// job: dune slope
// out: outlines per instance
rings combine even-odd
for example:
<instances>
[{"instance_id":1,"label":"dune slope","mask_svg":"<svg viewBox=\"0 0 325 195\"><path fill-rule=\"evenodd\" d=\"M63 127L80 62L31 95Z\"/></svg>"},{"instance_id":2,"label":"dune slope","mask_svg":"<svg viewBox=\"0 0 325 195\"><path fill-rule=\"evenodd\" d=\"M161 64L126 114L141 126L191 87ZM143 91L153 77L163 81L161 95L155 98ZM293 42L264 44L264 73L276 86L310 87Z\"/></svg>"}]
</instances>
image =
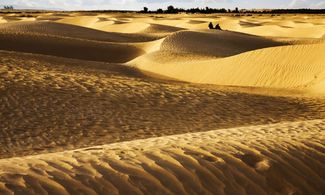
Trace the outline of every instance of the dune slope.
<instances>
[{"instance_id":1,"label":"dune slope","mask_svg":"<svg viewBox=\"0 0 325 195\"><path fill-rule=\"evenodd\" d=\"M85 28L85 27L68 24L51 22L45 21L36 21L32 22L13 22L0 25L0 32L4 32L27 33L32 33L58 36L83 39L100 41L111 42L121 42L125 43L129 42L137 42L152 41L157 39L156 36L152 36L149 34L138 34L122 33L106 32L89 28Z\"/></svg>"},{"instance_id":2,"label":"dune slope","mask_svg":"<svg viewBox=\"0 0 325 195\"><path fill-rule=\"evenodd\" d=\"M324 176L324 136L325 120L320 120L298 122L215 130L203 133L196 133L118 143L58 153L7 159L0 160L0 193L20 193L24 194L47 193L73 194L77 193L96 194L153 194L215 194L324 194Z\"/></svg>"},{"instance_id":3,"label":"dune slope","mask_svg":"<svg viewBox=\"0 0 325 195\"><path fill-rule=\"evenodd\" d=\"M293 88L305 89L305 88L315 84L324 77L325 65L323 56L325 55L325 44L313 44L311 45L303 45L285 46L261 49L244 53L234 56L226 58L209 60L202 60L178 63L174 61L169 61L163 64L162 56L158 55L161 59L149 56L153 54L143 55L129 63L142 70L184 81L199 83L223 85L257 87L280 88L292 89Z\"/></svg>"},{"instance_id":4,"label":"dune slope","mask_svg":"<svg viewBox=\"0 0 325 195\"><path fill-rule=\"evenodd\" d=\"M175 27L167 25L155 24L149 24L151 25L142 31L140 32L145 33L171 33L183 30L186 30L183 28Z\"/></svg>"},{"instance_id":5,"label":"dune slope","mask_svg":"<svg viewBox=\"0 0 325 195\"><path fill-rule=\"evenodd\" d=\"M163 82L144 77L139 73L130 67L98 62L90 62L78 60L13 52L0 52L0 138L0 158L59 151L135 139L177 134L241 126L310 119L320 119L325 117L325 101L312 98L306 99L248 94L230 91L213 87L205 87L183 83Z\"/></svg>"},{"instance_id":6,"label":"dune slope","mask_svg":"<svg viewBox=\"0 0 325 195\"><path fill-rule=\"evenodd\" d=\"M87 60L98 61L121 63L127 62L139 56L144 53L144 51L131 45L120 44L114 43L108 43L92 41L70 38L36 34L30 34L24 33L20 34L14 33L0 33L0 50L16 51L32 53L51 55L72 58Z\"/></svg>"},{"instance_id":7,"label":"dune slope","mask_svg":"<svg viewBox=\"0 0 325 195\"><path fill-rule=\"evenodd\" d=\"M86 27L108 32L129 33L138 33L144 30L149 27L150 27L150 24L145 22L139 21L140 22L135 21L131 21L133 20L129 18L122 19L124 18L110 18L99 17L95 16L82 16L66 18L56 21L56 22L75 25Z\"/></svg>"},{"instance_id":8,"label":"dune slope","mask_svg":"<svg viewBox=\"0 0 325 195\"><path fill-rule=\"evenodd\" d=\"M284 44L270 40L260 37L239 33L227 31L181 31L173 34L167 37L164 41L161 46L161 51L168 51L174 53L189 53L199 55L205 55L217 57L225 57L235 55L244 52L262 48L284 45Z\"/></svg>"}]
</instances>

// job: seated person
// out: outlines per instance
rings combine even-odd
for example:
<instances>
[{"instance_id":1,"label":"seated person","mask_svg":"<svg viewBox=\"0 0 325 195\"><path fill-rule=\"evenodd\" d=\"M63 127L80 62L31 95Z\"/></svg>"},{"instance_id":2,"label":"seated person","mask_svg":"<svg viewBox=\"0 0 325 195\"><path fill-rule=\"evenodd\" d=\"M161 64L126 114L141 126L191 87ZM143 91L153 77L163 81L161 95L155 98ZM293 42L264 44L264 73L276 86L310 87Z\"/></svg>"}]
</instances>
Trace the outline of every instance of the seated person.
<instances>
[{"instance_id":1,"label":"seated person","mask_svg":"<svg viewBox=\"0 0 325 195\"><path fill-rule=\"evenodd\" d=\"M215 28L217 30L222 30L219 24L217 24Z\"/></svg>"},{"instance_id":2,"label":"seated person","mask_svg":"<svg viewBox=\"0 0 325 195\"><path fill-rule=\"evenodd\" d=\"M213 22L210 22L208 27L210 28L208 29L214 29L214 27L212 23Z\"/></svg>"}]
</instances>

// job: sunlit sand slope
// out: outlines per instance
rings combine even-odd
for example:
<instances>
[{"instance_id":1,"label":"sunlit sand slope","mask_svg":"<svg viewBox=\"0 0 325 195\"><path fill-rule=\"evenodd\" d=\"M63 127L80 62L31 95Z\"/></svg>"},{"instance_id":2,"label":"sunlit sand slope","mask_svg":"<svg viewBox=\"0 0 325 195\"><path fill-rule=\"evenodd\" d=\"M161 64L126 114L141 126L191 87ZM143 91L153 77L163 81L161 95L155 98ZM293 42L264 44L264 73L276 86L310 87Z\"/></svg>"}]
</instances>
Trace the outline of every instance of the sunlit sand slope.
<instances>
[{"instance_id":1,"label":"sunlit sand slope","mask_svg":"<svg viewBox=\"0 0 325 195\"><path fill-rule=\"evenodd\" d=\"M307 121L227 129L221 129L209 132L178 135L119 143L65 152L0 160L0 193L41 194L49 193L58 194L150 194L316 194L324 194L324 162L325 136L324 132L325 120Z\"/></svg>"},{"instance_id":2,"label":"sunlit sand slope","mask_svg":"<svg viewBox=\"0 0 325 195\"><path fill-rule=\"evenodd\" d=\"M3 17L0 17L0 24L3 24L7 22Z\"/></svg>"},{"instance_id":3,"label":"sunlit sand slope","mask_svg":"<svg viewBox=\"0 0 325 195\"><path fill-rule=\"evenodd\" d=\"M300 14L288 15L287 14L274 16L266 15L255 16L257 15L250 16L230 17L221 17L218 21L224 29L246 33L260 36L279 37L302 38L321 38L325 33L325 27L324 29L325 21L323 15L304 15Z\"/></svg>"},{"instance_id":4,"label":"sunlit sand slope","mask_svg":"<svg viewBox=\"0 0 325 195\"><path fill-rule=\"evenodd\" d=\"M164 64L163 56L158 55L159 58L152 57L150 54L139 57L130 63L142 70L180 80L198 83L202 83L222 85L261 87L294 89L308 89L324 79L325 65L324 61L325 51L325 44L314 44L310 45L303 45L285 46L262 49L244 53L234 56L220 59L206 60L179 63L175 61L169 61Z\"/></svg>"},{"instance_id":5,"label":"sunlit sand slope","mask_svg":"<svg viewBox=\"0 0 325 195\"><path fill-rule=\"evenodd\" d=\"M95 29L109 32L130 33L137 33L142 31L151 26L150 25L150 24L144 21L135 21L131 18L115 18L109 17L105 18L98 16L80 16L76 17L70 17L62 19L56 22L82 26Z\"/></svg>"},{"instance_id":6,"label":"sunlit sand slope","mask_svg":"<svg viewBox=\"0 0 325 195\"><path fill-rule=\"evenodd\" d=\"M243 32L260 36L266 36L283 37L304 38L306 37L311 38L322 38L322 37L325 33L325 31L324 26L301 27L295 27L297 28L291 27L281 27L274 25L266 25L266 26L247 28L249 29L240 29L240 32Z\"/></svg>"},{"instance_id":7,"label":"sunlit sand slope","mask_svg":"<svg viewBox=\"0 0 325 195\"><path fill-rule=\"evenodd\" d=\"M186 30L183 28L181 28L168 25L153 24L149 24L151 25L142 31L140 32L145 33L171 33L183 30Z\"/></svg>"},{"instance_id":8,"label":"sunlit sand slope","mask_svg":"<svg viewBox=\"0 0 325 195\"><path fill-rule=\"evenodd\" d=\"M187 53L198 55L208 55L216 57L225 57L230 56L249 51L268 47L284 45L283 43L280 43L260 37L239 33L227 31L198 31L200 32L192 31L180 31L169 36L165 39L161 46L161 51L168 51L174 53Z\"/></svg>"},{"instance_id":9,"label":"sunlit sand slope","mask_svg":"<svg viewBox=\"0 0 325 195\"><path fill-rule=\"evenodd\" d=\"M73 25L57 23L45 21L40 22L39 20L34 22L13 22L0 25L0 32L28 33L39 34L52 35L64 37L78 38L83 39L100 41L111 42L137 42L152 41L157 39L156 36L150 36L150 34L131 34L121 33L105 32L89 28Z\"/></svg>"},{"instance_id":10,"label":"sunlit sand slope","mask_svg":"<svg viewBox=\"0 0 325 195\"><path fill-rule=\"evenodd\" d=\"M94 62L11 52L0 52L0 158L60 151L129 140L224 128L289 121L325 118L325 102L320 99L304 99L292 97L282 97L248 94L221 89L215 87L180 83L158 81L145 77L130 67L105 63Z\"/></svg>"}]
</instances>

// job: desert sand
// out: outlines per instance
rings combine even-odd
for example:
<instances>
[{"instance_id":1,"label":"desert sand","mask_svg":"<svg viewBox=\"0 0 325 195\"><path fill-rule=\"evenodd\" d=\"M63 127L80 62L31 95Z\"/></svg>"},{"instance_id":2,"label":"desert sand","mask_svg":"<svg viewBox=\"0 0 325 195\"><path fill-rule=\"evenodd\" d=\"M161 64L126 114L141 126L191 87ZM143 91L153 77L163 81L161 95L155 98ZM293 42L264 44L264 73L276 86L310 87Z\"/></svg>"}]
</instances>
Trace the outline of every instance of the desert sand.
<instances>
[{"instance_id":1,"label":"desert sand","mask_svg":"<svg viewBox=\"0 0 325 195\"><path fill-rule=\"evenodd\" d=\"M325 194L325 17L321 15L248 15L244 16L188 14L165 15L125 13L53 13L24 14L0 14L0 194ZM209 22L219 23L223 30L206 30Z\"/></svg>"}]
</instances>

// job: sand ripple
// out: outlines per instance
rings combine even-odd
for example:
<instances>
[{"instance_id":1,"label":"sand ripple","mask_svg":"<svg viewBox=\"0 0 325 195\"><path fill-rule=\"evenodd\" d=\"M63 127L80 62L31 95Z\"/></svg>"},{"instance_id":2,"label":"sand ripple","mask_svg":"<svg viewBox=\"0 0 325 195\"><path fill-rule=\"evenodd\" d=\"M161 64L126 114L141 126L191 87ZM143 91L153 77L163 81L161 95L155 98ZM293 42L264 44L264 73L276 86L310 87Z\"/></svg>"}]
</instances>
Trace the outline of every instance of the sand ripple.
<instances>
[{"instance_id":1,"label":"sand ripple","mask_svg":"<svg viewBox=\"0 0 325 195\"><path fill-rule=\"evenodd\" d=\"M297 15L274 16L258 15L237 17L220 15L178 14L157 15L126 13L65 12L61 13L0 13L0 194L257 194L325 194L325 157L325 100L323 95L325 90L324 48L325 20L323 16L311 15L307 16ZM224 31L206 30L209 21L221 24Z\"/></svg>"},{"instance_id":2,"label":"sand ripple","mask_svg":"<svg viewBox=\"0 0 325 195\"><path fill-rule=\"evenodd\" d=\"M246 127L230 129L223 129L201 133L196 133L118 143L65 152L0 160L0 193L43 194L49 193L58 194L151 194L192 194L322 194L324 190L324 142L325 135L323 130L325 126L325 120L308 121Z\"/></svg>"},{"instance_id":3,"label":"sand ripple","mask_svg":"<svg viewBox=\"0 0 325 195\"><path fill-rule=\"evenodd\" d=\"M181 83L157 81L144 77L139 73L129 67L104 63L87 62L60 58L21 54L2 52L0 60L1 64L0 71L1 76L0 97L0 145L0 157L6 157L31 154L50 151L61 151L65 149L73 149L107 143L157 136L170 135L221 128L289 121L324 118L325 110L325 104L322 99L268 96L241 93L218 89L220 88Z\"/></svg>"}]
</instances>

